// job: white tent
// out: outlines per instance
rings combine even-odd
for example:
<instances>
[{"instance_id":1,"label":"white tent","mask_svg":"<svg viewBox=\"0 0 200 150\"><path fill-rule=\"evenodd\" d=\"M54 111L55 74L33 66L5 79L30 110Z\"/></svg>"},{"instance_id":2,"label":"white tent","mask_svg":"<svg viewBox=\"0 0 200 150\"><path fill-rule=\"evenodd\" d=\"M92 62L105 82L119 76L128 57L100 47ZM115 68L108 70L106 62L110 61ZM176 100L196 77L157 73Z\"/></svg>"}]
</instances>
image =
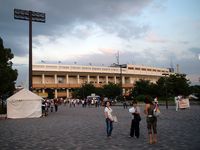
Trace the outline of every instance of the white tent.
<instances>
[{"instance_id":1,"label":"white tent","mask_svg":"<svg viewBox=\"0 0 200 150\"><path fill-rule=\"evenodd\" d=\"M41 107L43 98L37 95L26 89L23 89L21 90L7 99L7 118L30 118L41 117L42 113Z\"/></svg>"}]
</instances>

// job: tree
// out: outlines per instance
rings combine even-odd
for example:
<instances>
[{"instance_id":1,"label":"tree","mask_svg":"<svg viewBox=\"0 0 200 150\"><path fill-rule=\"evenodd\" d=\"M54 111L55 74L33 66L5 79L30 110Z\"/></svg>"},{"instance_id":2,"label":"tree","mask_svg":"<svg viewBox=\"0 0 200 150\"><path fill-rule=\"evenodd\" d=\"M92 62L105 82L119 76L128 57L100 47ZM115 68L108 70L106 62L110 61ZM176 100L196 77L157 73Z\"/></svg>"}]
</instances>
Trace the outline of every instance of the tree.
<instances>
[{"instance_id":1,"label":"tree","mask_svg":"<svg viewBox=\"0 0 200 150\"><path fill-rule=\"evenodd\" d=\"M189 85L190 83L188 79L186 79L186 75L184 74L171 74L170 76L166 77L161 77L156 83L156 84L149 82L151 81L146 80L142 80L136 81L135 86L132 91L132 96L135 97L141 95L151 95L151 97L157 97L155 96L166 97L172 97L176 95L188 95L190 91Z\"/></svg>"},{"instance_id":2,"label":"tree","mask_svg":"<svg viewBox=\"0 0 200 150\"><path fill-rule=\"evenodd\" d=\"M150 81L148 80L144 80L140 79L139 81L136 81L135 85L132 91L133 98L134 97L140 95L146 95L150 94Z\"/></svg>"},{"instance_id":3,"label":"tree","mask_svg":"<svg viewBox=\"0 0 200 150\"><path fill-rule=\"evenodd\" d=\"M72 95L74 96L72 97L75 97L83 99L92 94L93 93L95 93L96 89L94 85L91 83L86 83L81 86L83 87L74 90Z\"/></svg>"},{"instance_id":4,"label":"tree","mask_svg":"<svg viewBox=\"0 0 200 150\"><path fill-rule=\"evenodd\" d=\"M159 90L160 95L168 97L170 96L181 95L188 95L190 91L189 86L190 83L188 79L186 79L186 75L184 74L173 74L168 77L161 77L157 82L158 88L158 92Z\"/></svg>"},{"instance_id":5,"label":"tree","mask_svg":"<svg viewBox=\"0 0 200 150\"><path fill-rule=\"evenodd\" d=\"M12 94L15 89L15 82L17 78L18 74L16 69L12 69L12 64L11 60L14 56L10 48L4 48L3 43L3 41L0 36L0 96L2 96L6 94L8 95Z\"/></svg>"},{"instance_id":6,"label":"tree","mask_svg":"<svg viewBox=\"0 0 200 150\"><path fill-rule=\"evenodd\" d=\"M193 94L191 93L200 94L200 85L192 85L194 86L190 86L190 93Z\"/></svg>"},{"instance_id":7,"label":"tree","mask_svg":"<svg viewBox=\"0 0 200 150\"><path fill-rule=\"evenodd\" d=\"M121 89L120 85L112 83L107 83L109 84L105 84L103 87L103 92L105 97L112 98L112 99L120 95L121 91Z\"/></svg>"}]
</instances>

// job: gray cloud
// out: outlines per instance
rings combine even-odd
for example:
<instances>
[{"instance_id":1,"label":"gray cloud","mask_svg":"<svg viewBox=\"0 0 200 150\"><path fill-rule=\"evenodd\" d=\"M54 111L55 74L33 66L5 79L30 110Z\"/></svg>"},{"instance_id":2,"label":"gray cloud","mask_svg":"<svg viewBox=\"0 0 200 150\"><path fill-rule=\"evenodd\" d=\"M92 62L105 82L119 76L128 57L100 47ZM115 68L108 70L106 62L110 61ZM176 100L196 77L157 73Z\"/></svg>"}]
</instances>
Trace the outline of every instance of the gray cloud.
<instances>
[{"instance_id":1,"label":"gray cloud","mask_svg":"<svg viewBox=\"0 0 200 150\"><path fill-rule=\"evenodd\" d=\"M152 0L111 0L107 1L95 0L61 0L57 1L53 0L22 0L18 1L8 0L0 0L0 27L2 30L1 35L5 40L6 45L10 45L14 52L15 56L26 56L28 52L27 52L26 48L28 45L27 40L18 41L20 36L28 38L28 21L14 20L14 13L14 8L29 10L37 11L46 13L46 24L38 23L33 23L33 37L38 35L42 35L57 36L62 36L62 30L64 26L69 33L74 29L77 24L95 24L107 32L113 33L117 33L118 36L122 38L129 38L131 37L138 38L149 29L147 25L140 26L136 24L126 20L121 20L122 17L128 15L133 17L141 14L144 8L151 4ZM12 45L10 37L12 39ZM91 25L88 26L91 27Z\"/></svg>"},{"instance_id":2,"label":"gray cloud","mask_svg":"<svg viewBox=\"0 0 200 150\"><path fill-rule=\"evenodd\" d=\"M174 55L168 51L164 50L158 55L165 55L166 59L159 59L161 58L155 56L152 49L146 49L143 53L139 52L131 51L120 52L120 56L119 58L120 64L134 64L150 66L157 67L162 67L166 68L173 67L176 71L176 64L179 64L180 68L180 72L188 75L188 77L192 77L191 80L193 84L200 84L197 82L200 74L200 69L199 71L200 66L200 62L197 58L191 59L186 58L184 59L177 59L177 56L171 57ZM90 64L94 66L109 66L114 63L117 63L116 54L118 53L104 53L100 54L97 54L85 55L77 57L77 59L69 60L64 60L59 63L63 64L80 65L90 65ZM18 85L22 84L22 83L26 86L28 86L28 67L25 65L19 65L14 67L17 68L20 73L18 77L17 84ZM59 62L57 61L48 60L44 60L44 62L42 63L49 64L58 64ZM42 62L38 62L36 63L40 63Z\"/></svg>"},{"instance_id":3,"label":"gray cloud","mask_svg":"<svg viewBox=\"0 0 200 150\"><path fill-rule=\"evenodd\" d=\"M40 35L48 36L50 41L54 41L59 37L63 36L63 32L68 33L68 35L83 39L88 37L94 33L89 31L91 31L97 27L105 32L117 35L119 37L126 40L142 38L151 28L151 26L147 24L140 24L133 21L135 17L140 16L143 12L145 8L150 6L153 4L152 8L156 12L161 12L163 9L163 0L154 3L153 0L57 0L59 1L51 0L22 0L18 1L10 0L0 0L0 30L1 28L0 36L3 38L5 47L11 48L15 56L27 57L28 51L28 22L26 21L14 20L13 9L16 8L37 11L46 13L46 23L33 23L33 37ZM130 48L124 47L131 51L120 52L120 63L128 63L141 64L162 67L170 67L171 59L174 65L179 64L181 72L196 74L200 74L199 67L200 62L197 58L197 56L200 52L200 47L194 47L187 50L186 51L194 55L193 59L187 58L179 59L171 50L170 52L168 47L155 51L151 48L147 48L140 52L132 50L132 43ZM66 60L61 63L72 64L76 61L79 64L83 64L87 65L91 63L94 65L109 65L116 62L115 54L108 54L105 53L101 54L94 54L81 56L77 56L77 60ZM179 41L182 45L191 44L189 41ZM41 44L33 40L33 46ZM22 75L25 75L24 71L26 68L22 69ZM47 60L47 62L56 63L51 60ZM79 26L83 26L83 28L76 28Z\"/></svg>"}]
</instances>

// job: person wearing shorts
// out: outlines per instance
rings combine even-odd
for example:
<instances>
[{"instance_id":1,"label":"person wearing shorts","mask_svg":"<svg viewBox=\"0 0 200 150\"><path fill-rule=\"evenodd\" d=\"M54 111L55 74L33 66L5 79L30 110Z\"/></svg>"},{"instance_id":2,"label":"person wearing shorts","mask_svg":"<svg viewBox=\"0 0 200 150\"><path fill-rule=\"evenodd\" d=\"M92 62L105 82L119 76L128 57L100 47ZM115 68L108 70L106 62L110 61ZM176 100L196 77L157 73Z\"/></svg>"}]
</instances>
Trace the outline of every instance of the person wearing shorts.
<instances>
[{"instance_id":1,"label":"person wearing shorts","mask_svg":"<svg viewBox=\"0 0 200 150\"><path fill-rule=\"evenodd\" d=\"M146 114L147 130L148 128L149 142L150 144L157 143L157 116L156 118L153 114L154 109L154 105L152 101L147 98L145 100L145 108L144 113Z\"/></svg>"}]
</instances>

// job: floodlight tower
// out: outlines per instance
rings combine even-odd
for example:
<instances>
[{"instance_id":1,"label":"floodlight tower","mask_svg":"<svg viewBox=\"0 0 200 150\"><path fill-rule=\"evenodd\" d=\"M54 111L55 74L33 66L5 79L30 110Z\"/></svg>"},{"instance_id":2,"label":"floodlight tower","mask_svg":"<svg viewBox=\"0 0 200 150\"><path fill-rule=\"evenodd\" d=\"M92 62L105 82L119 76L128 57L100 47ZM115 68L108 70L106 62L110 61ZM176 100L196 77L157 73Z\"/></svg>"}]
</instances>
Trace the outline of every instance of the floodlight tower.
<instances>
[{"instance_id":1,"label":"floodlight tower","mask_svg":"<svg viewBox=\"0 0 200 150\"><path fill-rule=\"evenodd\" d=\"M14 19L24 20L29 21L29 90L32 90L32 21L37 22L45 23L45 13L37 12L32 11L28 10L14 9Z\"/></svg>"}]
</instances>

